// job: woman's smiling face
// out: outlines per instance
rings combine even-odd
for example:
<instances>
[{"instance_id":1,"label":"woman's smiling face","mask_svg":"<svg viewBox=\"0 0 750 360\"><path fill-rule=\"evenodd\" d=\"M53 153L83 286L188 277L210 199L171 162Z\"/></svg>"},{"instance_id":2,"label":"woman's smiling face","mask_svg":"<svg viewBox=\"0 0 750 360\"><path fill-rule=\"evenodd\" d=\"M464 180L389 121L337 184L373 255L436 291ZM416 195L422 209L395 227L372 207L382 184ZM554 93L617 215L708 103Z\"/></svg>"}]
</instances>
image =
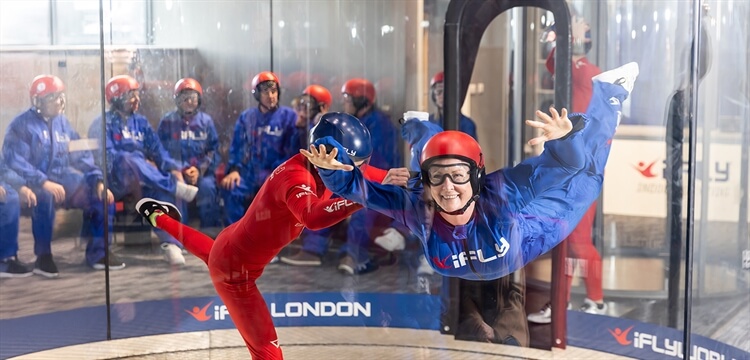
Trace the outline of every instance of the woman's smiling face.
<instances>
[{"instance_id":1,"label":"woman's smiling face","mask_svg":"<svg viewBox=\"0 0 750 360\"><path fill-rule=\"evenodd\" d=\"M428 181L430 194L435 202L446 212L451 212L462 209L466 205L473 195L472 187L470 181L470 164L453 158L445 158L436 160L432 162L427 170Z\"/></svg>"}]
</instances>

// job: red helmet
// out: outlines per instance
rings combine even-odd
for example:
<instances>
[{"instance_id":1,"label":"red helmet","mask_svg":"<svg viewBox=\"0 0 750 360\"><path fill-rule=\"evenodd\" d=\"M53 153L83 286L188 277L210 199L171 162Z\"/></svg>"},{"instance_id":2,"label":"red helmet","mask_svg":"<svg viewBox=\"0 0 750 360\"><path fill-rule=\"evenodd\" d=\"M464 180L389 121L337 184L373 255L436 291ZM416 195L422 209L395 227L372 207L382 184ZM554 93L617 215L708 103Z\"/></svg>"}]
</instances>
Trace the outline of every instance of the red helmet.
<instances>
[{"instance_id":1,"label":"red helmet","mask_svg":"<svg viewBox=\"0 0 750 360\"><path fill-rule=\"evenodd\" d=\"M456 158L468 162L471 168L471 184L475 195L479 193L484 178L485 168L484 160L482 150L477 141L469 135L463 132L450 130L438 133L429 139L425 144L422 150L420 158L420 166L422 170L422 178L424 182L428 178L426 172L432 162L441 158Z\"/></svg>"},{"instance_id":2,"label":"red helmet","mask_svg":"<svg viewBox=\"0 0 750 360\"><path fill-rule=\"evenodd\" d=\"M444 72L442 71L440 71L433 76L430 82L430 87L436 86L435 85L435 84L444 82Z\"/></svg>"},{"instance_id":3,"label":"red helmet","mask_svg":"<svg viewBox=\"0 0 750 360\"><path fill-rule=\"evenodd\" d=\"M278 77L273 72L269 71L264 71L257 74L252 80L248 90L250 90L257 101L260 101L260 93L258 90L258 86L262 83L269 81L272 81L276 83L277 88L279 88L279 97L280 95L280 89L281 85Z\"/></svg>"},{"instance_id":4,"label":"red helmet","mask_svg":"<svg viewBox=\"0 0 750 360\"><path fill-rule=\"evenodd\" d=\"M267 71L263 71L258 74L252 79L251 86L252 90L255 90L259 84L268 81L272 81L276 82L277 86L280 87L280 82L278 78L273 72Z\"/></svg>"},{"instance_id":5,"label":"red helmet","mask_svg":"<svg viewBox=\"0 0 750 360\"><path fill-rule=\"evenodd\" d=\"M65 86L61 79L56 76L52 75L39 75L32 80L29 92L31 98L35 97L40 98L56 92L61 92L65 90Z\"/></svg>"},{"instance_id":6,"label":"red helmet","mask_svg":"<svg viewBox=\"0 0 750 360\"><path fill-rule=\"evenodd\" d=\"M133 77L126 75L119 75L114 77L109 80L105 87L105 97L108 103L113 103L113 101L122 97L132 90L137 90L140 88L140 84Z\"/></svg>"},{"instance_id":7,"label":"red helmet","mask_svg":"<svg viewBox=\"0 0 750 360\"><path fill-rule=\"evenodd\" d=\"M306 87L303 92L302 95L308 95L315 99L318 103L323 104L330 107L332 103L332 96L330 92L325 87L318 85L313 84Z\"/></svg>"},{"instance_id":8,"label":"red helmet","mask_svg":"<svg viewBox=\"0 0 750 360\"><path fill-rule=\"evenodd\" d=\"M376 93L374 85L369 81L365 79L361 78L354 78L349 80L342 86L341 91L342 94L347 94L354 98L363 97L368 100L369 104L374 104L376 97Z\"/></svg>"},{"instance_id":9,"label":"red helmet","mask_svg":"<svg viewBox=\"0 0 750 360\"><path fill-rule=\"evenodd\" d=\"M175 85L174 90L174 97L176 98L182 91L189 90L193 90L197 92L201 96L203 95L203 91L201 86L199 82L192 78L183 78L178 81Z\"/></svg>"}]
</instances>

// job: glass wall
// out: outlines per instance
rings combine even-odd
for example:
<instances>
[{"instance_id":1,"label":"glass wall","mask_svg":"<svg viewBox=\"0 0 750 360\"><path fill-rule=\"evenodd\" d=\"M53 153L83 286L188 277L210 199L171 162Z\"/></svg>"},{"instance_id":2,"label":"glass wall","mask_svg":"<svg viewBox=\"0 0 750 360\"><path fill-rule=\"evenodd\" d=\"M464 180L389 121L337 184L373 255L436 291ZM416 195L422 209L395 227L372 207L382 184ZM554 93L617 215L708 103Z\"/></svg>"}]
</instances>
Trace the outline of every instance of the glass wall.
<instances>
[{"instance_id":1,"label":"glass wall","mask_svg":"<svg viewBox=\"0 0 750 360\"><path fill-rule=\"evenodd\" d=\"M375 92L367 103L379 112L371 129L381 167L409 166L412 148L402 140L399 119L406 110L426 111L440 118L437 88L430 83L444 67L444 27L449 0L372 1L181 1L177 0L45 1L4 1L0 1L0 140L3 148L0 269L0 358L68 345L154 334L236 328L225 303L218 295L206 263L165 232L155 231L132 209L144 195L178 204L185 222L213 238L245 211L252 197L281 161L297 153L314 121L303 94L310 84L322 85L331 93L329 111L360 110L346 85L354 77L368 80ZM547 254L501 282L477 282L475 291L498 294L484 304L518 323L520 345L550 348L550 325L525 320L552 300L548 292L552 272L565 271L573 275L568 322L568 344L643 358L665 356L682 345L684 330L692 334L693 351L741 358L750 352L746 332L750 319L750 238L748 234L748 121L750 27L742 20L750 16L750 6L744 1L671 1L568 1L572 13L590 25L587 61L605 71L635 60L641 71L630 98L623 103L621 121L613 141L589 246L602 258L598 266L569 253L568 269L553 269ZM338 326L399 327L455 333L440 326L441 313L465 310L477 294L451 294L443 277L428 268L421 242L400 225L375 214L347 220L325 232L295 234L264 269L257 283L275 326ZM483 34L462 112L473 120L489 173L515 162L514 154L538 155L542 148L521 145L538 133L521 129L536 109L552 106L554 77L547 70L547 57L555 42L546 39L554 20L545 9L531 7L513 9L495 18ZM163 117L195 118L180 107L192 101L175 89L178 80L189 77L200 83L200 116L211 117L217 135L213 147L191 158L181 144L199 144L211 135L194 124L169 135ZM267 70L276 75L281 126L261 117L255 128L245 122L266 106L272 90L253 85L254 78ZM605 308L599 317L578 310L591 295L586 266L600 267ZM247 163L260 169L249 184L245 195L228 194L226 178ZM272 142L257 144L237 134L279 136L294 145L274 154ZM110 78L127 74L138 83L137 99L127 92L127 80L112 89ZM178 177L199 187L196 201L188 201ZM187 170L193 167L214 186L191 180ZM143 153L140 166L117 151ZM118 119L130 117L127 106L141 116L117 127ZM518 295L520 307L497 300L510 298ZM257 219L274 216L264 209L254 213ZM700 34L699 51L693 52L694 34ZM490 342L510 343L505 333ZM690 293L685 291L686 275L692 278ZM272 241L271 236L247 241ZM136 168L140 176L125 176Z\"/></svg>"}]
</instances>

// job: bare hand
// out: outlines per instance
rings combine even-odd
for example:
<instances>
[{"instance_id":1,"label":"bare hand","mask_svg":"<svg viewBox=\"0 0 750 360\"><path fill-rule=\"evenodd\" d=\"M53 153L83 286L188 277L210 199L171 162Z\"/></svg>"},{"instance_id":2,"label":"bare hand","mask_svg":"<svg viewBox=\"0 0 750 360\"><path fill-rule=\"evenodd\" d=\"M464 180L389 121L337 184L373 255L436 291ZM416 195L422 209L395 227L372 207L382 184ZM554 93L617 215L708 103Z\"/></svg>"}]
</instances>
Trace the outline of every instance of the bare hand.
<instances>
[{"instance_id":1,"label":"bare hand","mask_svg":"<svg viewBox=\"0 0 750 360\"><path fill-rule=\"evenodd\" d=\"M105 200L101 198L104 193L105 188L103 183L98 183L96 190L96 194L97 198L101 201ZM108 204L114 203L114 196L112 192L108 189L106 189L106 199Z\"/></svg>"},{"instance_id":2,"label":"bare hand","mask_svg":"<svg viewBox=\"0 0 750 360\"><path fill-rule=\"evenodd\" d=\"M221 182L221 186L225 189L230 190L234 189L237 186L239 186L241 178L239 173L236 171L232 171L223 178Z\"/></svg>"},{"instance_id":3,"label":"bare hand","mask_svg":"<svg viewBox=\"0 0 750 360\"><path fill-rule=\"evenodd\" d=\"M408 169L404 167L398 168L389 169L382 183L382 184L387 185L394 185L402 187L406 186L410 175Z\"/></svg>"},{"instance_id":4,"label":"bare hand","mask_svg":"<svg viewBox=\"0 0 750 360\"><path fill-rule=\"evenodd\" d=\"M46 191L52 194L56 204L64 203L65 197L65 189L61 185L48 180L43 183L42 188Z\"/></svg>"},{"instance_id":5,"label":"bare hand","mask_svg":"<svg viewBox=\"0 0 750 360\"><path fill-rule=\"evenodd\" d=\"M304 149L300 149L300 153L304 155L310 162L310 163L319 168L334 170L352 171L355 168L351 165L344 164L335 159L339 149L335 148L329 153L327 155L325 147L322 143L317 150L314 145L310 145L310 152Z\"/></svg>"},{"instance_id":6,"label":"bare hand","mask_svg":"<svg viewBox=\"0 0 750 360\"><path fill-rule=\"evenodd\" d=\"M171 172L178 182L182 182L184 183L185 181L181 171L179 170L173 170L169 171Z\"/></svg>"},{"instance_id":7,"label":"bare hand","mask_svg":"<svg viewBox=\"0 0 750 360\"><path fill-rule=\"evenodd\" d=\"M584 18L579 16L575 16L572 20L571 29L571 34L574 41L586 42L590 42L592 40L586 38L586 33L590 28L589 24L585 22Z\"/></svg>"},{"instance_id":8,"label":"bare hand","mask_svg":"<svg viewBox=\"0 0 750 360\"><path fill-rule=\"evenodd\" d=\"M35 207L37 204L37 198L35 193L29 188L25 186L22 186L19 190L19 196L21 203L28 205L28 207Z\"/></svg>"},{"instance_id":9,"label":"bare hand","mask_svg":"<svg viewBox=\"0 0 750 360\"><path fill-rule=\"evenodd\" d=\"M193 166L192 166L187 169L184 172L185 181L189 184L192 185L196 185L200 174L200 172L197 167Z\"/></svg>"},{"instance_id":10,"label":"bare hand","mask_svg":"<svg viewBox=\"0 0 750 360\"><path fill-rule=\"evenodd\" d=\"M535 115L542 121L526 120L526 125L542 130L542 135L528 141L528 145L536 145L546 141L558 139L568 134L573 129L572 122L567 117L567 110L563 107L561 114L551 107L550 112L551 116L544 113L544 112L537 110Z\"/></svg>"},{"instance_id":11,"label":"bare hand","mask_svg":"<svg viewBox=\"0 0 750 360\"><path fill-rule=\"evenodd\" d=\"M4 187L0 186L0 203L4 203L6 200L6 191Z\"/></svg>"}]
</instances>

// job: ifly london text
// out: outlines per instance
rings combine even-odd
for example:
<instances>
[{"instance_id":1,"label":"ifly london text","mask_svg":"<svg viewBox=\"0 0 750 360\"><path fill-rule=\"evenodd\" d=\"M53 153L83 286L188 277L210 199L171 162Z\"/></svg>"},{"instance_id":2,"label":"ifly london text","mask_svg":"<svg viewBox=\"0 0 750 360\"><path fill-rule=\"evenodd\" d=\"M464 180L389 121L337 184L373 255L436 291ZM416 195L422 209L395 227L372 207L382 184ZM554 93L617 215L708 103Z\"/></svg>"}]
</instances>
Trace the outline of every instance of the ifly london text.
<instances>
[{"instance_id":1,"label":"ifly london text","mask_svg":"<svg viewBox=\"0 0 750 360\"><path fill-rule=\"evenodd\" d=\"M275 318L324 317L371 317L371 302L366 302L362 303L358 302L334 302L323 301L319 302L289 302L282 304L271 303L270 308L271 316ZM224 320L230 315L225 305L213 305L214 314L213 320Z\"/></svg>"}]
</instances>

